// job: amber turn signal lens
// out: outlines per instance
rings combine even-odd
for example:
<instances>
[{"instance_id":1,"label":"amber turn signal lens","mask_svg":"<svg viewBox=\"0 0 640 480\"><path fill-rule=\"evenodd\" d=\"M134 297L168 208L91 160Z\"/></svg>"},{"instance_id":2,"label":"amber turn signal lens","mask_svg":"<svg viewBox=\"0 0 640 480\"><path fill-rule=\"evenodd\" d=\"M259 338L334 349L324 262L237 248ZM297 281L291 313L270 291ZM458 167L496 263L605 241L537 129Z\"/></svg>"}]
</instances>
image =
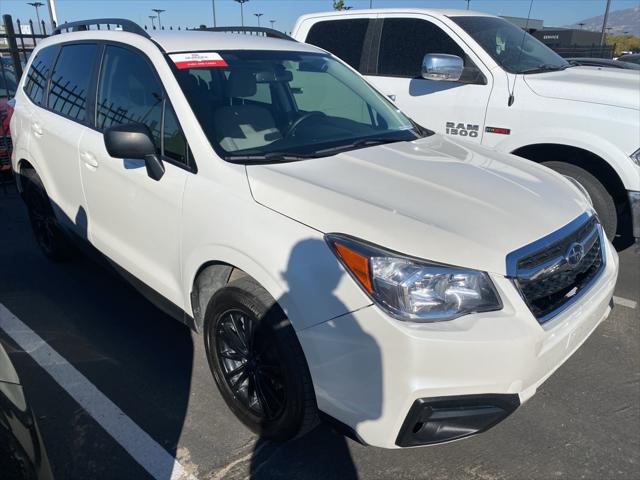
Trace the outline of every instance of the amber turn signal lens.
<instances>
[{"instance_id":1,"label":"amber turn signal lens","mask_svg":"<svg viewBox=\"0 0 640 480\"><path fill-rule=\"evenodd\" d=\"M345 265L355 277L356 277L368 293L373 293L373 291L369 267L369 258L346 246L337 242L334 242L334 247L336 251Z\"/></svg>"}]
</instances>

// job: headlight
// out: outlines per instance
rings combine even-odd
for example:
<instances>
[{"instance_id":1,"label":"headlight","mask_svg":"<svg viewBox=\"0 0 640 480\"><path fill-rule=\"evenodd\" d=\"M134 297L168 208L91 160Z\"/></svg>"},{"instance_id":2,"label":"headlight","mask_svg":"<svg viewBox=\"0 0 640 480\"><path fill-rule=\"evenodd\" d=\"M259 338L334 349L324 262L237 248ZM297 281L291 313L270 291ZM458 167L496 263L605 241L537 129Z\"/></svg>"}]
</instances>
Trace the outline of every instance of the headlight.
<instances>
[{"instance_id":1,"label":"headlight","mask_svg":"<svg viewBox=\"0 0 640 480\"><path fill-rule=\"evenodd\" d=\"M563 176L572 183L583 194L590 204L592 206L593 206L593 202L591 197L589 193L583 185L575 179L569 176L565 175Z\"/></svg>"},{"instance_id":2,"label":"headlight","mask_svg":"<svg viewBox=\"0 0 640 480\"><path fill-rule=\"evenodd\" d=\"M640 166L640 148L634 152L630 157L636 164L636 165Z\"/></svg>"},{"instance_id":3,"label":"headlight","mask_svg":"<svg viewBox=\"0 0 640 480\"><path fill-rule=\"evenodd\" d=\"M479 271L438 264L408 257L376 247L343 235L327 235L327 241L334 252L344 266L375 303L399 320L422 322L435 322L451 320L467 314L500 310L502 305L496 290L487 273Z\"/></svg>"}]
</instances>

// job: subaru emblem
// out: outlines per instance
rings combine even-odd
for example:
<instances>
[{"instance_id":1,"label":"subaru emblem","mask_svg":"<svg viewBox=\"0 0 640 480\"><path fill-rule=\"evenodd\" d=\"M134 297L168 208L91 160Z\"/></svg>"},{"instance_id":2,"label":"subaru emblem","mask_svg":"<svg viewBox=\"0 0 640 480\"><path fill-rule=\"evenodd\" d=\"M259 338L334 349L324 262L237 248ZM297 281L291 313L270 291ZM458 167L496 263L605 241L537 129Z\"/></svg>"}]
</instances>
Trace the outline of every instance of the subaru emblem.
<instances>
[{"instance_id":1,"label":"subaru emblem","mask_svg":"<svg viewBox=\"0 0 640 480\"><path fill-rule=\"evenodd\" d=\"M582 244L578 243L573 243L569 248L564 258L570 267L574 268L580 263L584 256L584 248Z\"/></svg>"}]
</instances>

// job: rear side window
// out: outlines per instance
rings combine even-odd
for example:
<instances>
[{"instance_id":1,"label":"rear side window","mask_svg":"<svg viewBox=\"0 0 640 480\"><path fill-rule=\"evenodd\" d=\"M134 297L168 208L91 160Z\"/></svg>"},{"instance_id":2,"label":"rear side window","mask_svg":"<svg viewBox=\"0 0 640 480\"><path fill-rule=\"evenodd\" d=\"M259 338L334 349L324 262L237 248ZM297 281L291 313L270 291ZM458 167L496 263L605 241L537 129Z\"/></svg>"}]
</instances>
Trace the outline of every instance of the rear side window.
<instances>
[{"instance_id":1,"label":"rear side window","mask_svg":"<svg viewBox=\"0 0 640 480\"><path fill-rule=\"evenodd\" d=\"M384 19L379 56L378 75L415 78L420 77L423 58L427 53L441 53L461 56L465 61L465 67L469 61L465 59L465 53L451 37L437 26L426 20L401 18Z\"/></svg>"},{"instance_id":2,"label":"rear side window","mask_svg":"<svg viewBox=\"0 0 640 480\"><path fill-rule=\"evenodd\" d=\"M98 129L103 130L115 125L138 123L146 125L150 130L153 136L157 152L183 164L188 164L188 149L185 138L171 105L165 98L164 90L153 69L142 55L129 49L112 46L108 46L105 51L98 85L96 115L96 125Z\"/></svg>"},{"instance_id":3,"label":"rear side window","mask_svg":"<svg viewBox=\"0 0 640 480\"><path fill-rule=\"evenodd\" d=\"M36 104L42 105L46 88L48 77L57 51L57 47L48 47L39 51L32 62L25 81L24 90L28 97Z\"/></svg>"},{"instance_id":4,"label":"rear side window","mask_svg":"<svg viewBox=\"0 0 640 480\"><path fill-rule=\"evenodd\" d=\"M369 19L353 19L351 20L341 20L320 22L315 24L310 30L306 40L306 42L324 49L335 55L354 68L360 70L361 62L365 39L369 24Z\"/></svg>"},{"instance_id":5,"label":"rear side window","mask_svg":"<svg viewBox=\"0 0 640 480\"><path fill-rule=\"evenodd\" d=\"M97 44L75 44L63 46L56 62L51 78L50 92L48 98L48 108L60 114L81 122L86 120L87 101L89 84L97 52Z\"/></svg>"}]
</instances>

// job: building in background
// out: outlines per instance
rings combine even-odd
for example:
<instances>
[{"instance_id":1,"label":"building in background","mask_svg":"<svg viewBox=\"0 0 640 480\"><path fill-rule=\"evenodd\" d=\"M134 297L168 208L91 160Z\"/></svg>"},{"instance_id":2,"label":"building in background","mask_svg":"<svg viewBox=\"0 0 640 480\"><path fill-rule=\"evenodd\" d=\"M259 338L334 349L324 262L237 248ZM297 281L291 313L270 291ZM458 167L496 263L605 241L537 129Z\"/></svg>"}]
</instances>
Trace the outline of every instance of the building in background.
<instances>
[{"instance_id":1,"label":"building in background","mask_svg":"<svg viewBox=\"0 0 640 480\"><path fill-rule=\"evenodd\" d=\"M543 28L543 20L539 19L534 19L522 17L500 16L502 18L531 33L532 33Z\"/></svg>"},{"instance_id":2,"label":"building in background","mask_svg":"<svg viewBox=\"0 0 640 480\"><path fill-rule=\"evenodd\" d=\"M588 57L611 58L613 53L613 46L600 46L600 32L596 32L584 30L576 29L552 27L545 27L532 33L533 36L552 49L564 57Z\"/></svg>"}]
</instances>

